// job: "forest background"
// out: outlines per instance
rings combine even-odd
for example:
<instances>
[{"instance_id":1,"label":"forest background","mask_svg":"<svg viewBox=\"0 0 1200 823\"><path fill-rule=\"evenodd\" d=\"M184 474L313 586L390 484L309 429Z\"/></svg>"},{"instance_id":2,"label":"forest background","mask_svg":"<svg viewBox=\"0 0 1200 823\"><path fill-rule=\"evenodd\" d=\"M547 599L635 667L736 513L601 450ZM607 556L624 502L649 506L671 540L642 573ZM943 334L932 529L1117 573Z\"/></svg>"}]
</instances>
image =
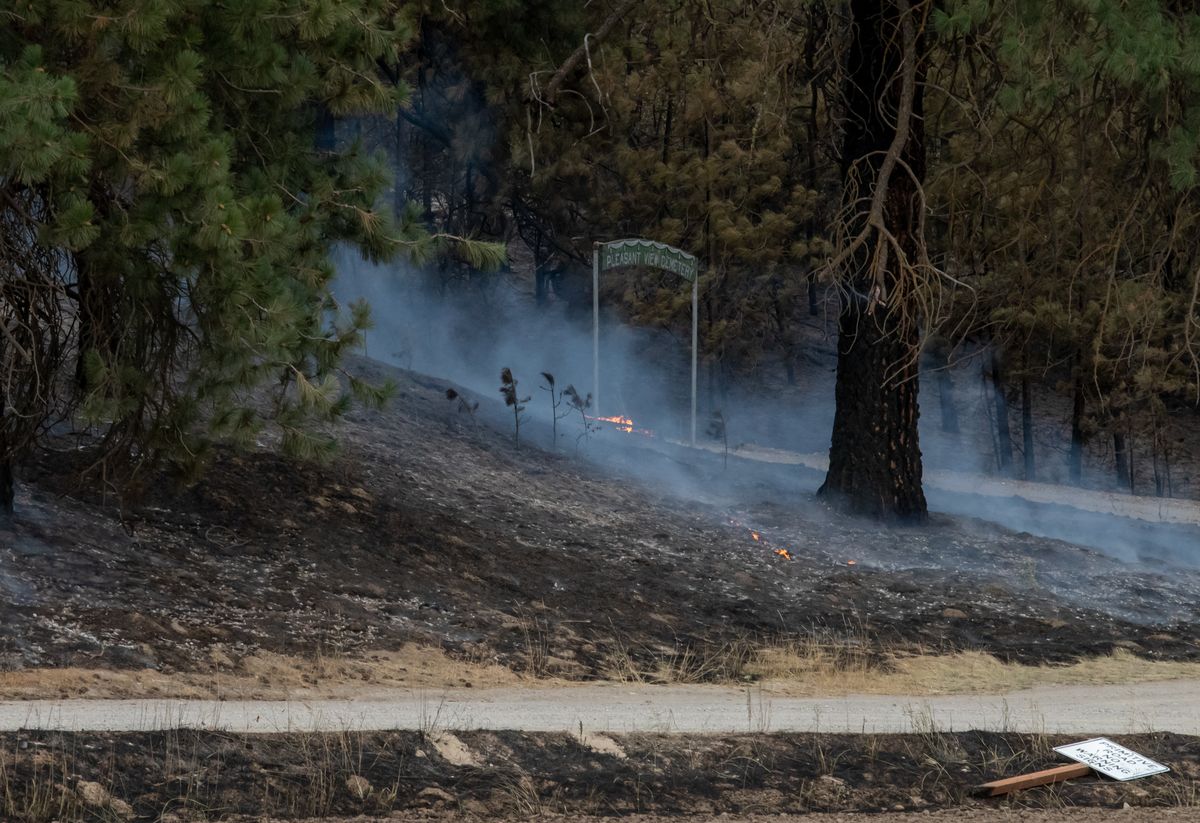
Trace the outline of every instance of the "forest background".
<instances>
[{"instance_id":1,"label":"forest background","mask_svg":"<svg viewBox=\"0 0 1200 823\"><path fill-rule=\"evenodd\" d=\"M587 304L592 242L639 235L687 249L702 260L700 348L711 412L730 383L793 383L808 343L805 320L862 298L911 320L921 367L945 395L952 365L985 373L993 394L995 470L1031 480L1042 475L1033 446L1036 401L1064 410L1064 461L1069 479L1082 483L1085 449L1106 455L1109 486L1176 495L1171 462L1191 449L1200 397L1200 209L1196 165L1200 144L1200 16L1171 0L955 0L887 3L895 18L879 19L878 87L854 91L865 4L814 0L673 0L664 3L479 0L469 3L306 0L255 0L228 9L185 0L5 4L0 42L0 137L4 166L3 415L0 419L0 486L12 484L11 465L58 422L75 415L98 425L103 441L89 472L117 488L163 457L188 474L201 468L212 436L247 440L266 423L281 425L290 451L316 457L333 445L303 422L334 419L353 400L381 401L386 392L353 380L336 365L370 321L361 307L339 312L329 296L331 247L351 243L376 260L401 255L443 290L479 290L516 243L528 250L537 303ZM899 21L912 21L913 43L898 51L919 79L922 169L899 162L920 202L920 252L894 294L865 294L840 271L870 191L858 196L846 137L872 118L896 122L900 70L883 58L903 37ZM682 330L690 323L688 295L638 271L607 279L602 298L632 324ZM246 402L247 391L278 383L271 410ZM957 427L953 404L941 404L941 426Z\"/></svg>"}]
</instances>

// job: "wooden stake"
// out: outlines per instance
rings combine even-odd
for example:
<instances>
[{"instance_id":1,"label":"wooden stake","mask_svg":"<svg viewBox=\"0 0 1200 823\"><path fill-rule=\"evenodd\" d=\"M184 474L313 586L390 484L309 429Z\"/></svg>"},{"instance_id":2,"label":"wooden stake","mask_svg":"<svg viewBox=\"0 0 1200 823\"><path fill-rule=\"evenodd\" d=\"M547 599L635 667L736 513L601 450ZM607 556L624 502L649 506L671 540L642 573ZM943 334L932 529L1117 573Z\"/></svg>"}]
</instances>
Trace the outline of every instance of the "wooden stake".
<instances>
[{"instance_id":1,"label":"wooden stake","mask_svg":"<svg viewBox=\"0 0 1200 823\"><path fill-rule=\"evenodd\" d=\"M1066 765L1018 776L990 782L976 787L976 793L985 796L998 796L1021 790L1086 776L1092 773L1090 766L1080 763Z\"/></svg>"}]
</instances>

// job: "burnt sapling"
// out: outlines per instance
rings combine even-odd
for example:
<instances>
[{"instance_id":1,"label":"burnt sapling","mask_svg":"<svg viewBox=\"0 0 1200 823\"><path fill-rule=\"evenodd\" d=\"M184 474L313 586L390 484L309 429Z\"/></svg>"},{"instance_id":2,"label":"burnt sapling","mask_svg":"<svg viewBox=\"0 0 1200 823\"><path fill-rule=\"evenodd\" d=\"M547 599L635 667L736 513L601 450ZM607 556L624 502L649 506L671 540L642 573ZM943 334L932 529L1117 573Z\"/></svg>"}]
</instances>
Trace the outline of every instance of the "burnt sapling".
<instances>
[{"instance_id":1,"label":"burnt sapling","mask_svg":"<svg viewBox=\"0 0 1200 823\"><path fill-rule=\"evenodd\" d=\"M567 413L578 412L582 429L576 440L577 447L580 440L586 439L590 432L594 431L597 427L593 426L588 417L587 412L591 407L593 402L591 392L584 397L580 395L573 385L569 385L562 393L569 408Z\"/></svg>"},{"instance_id":2,"label":"burnt sapling","mask_svg":"<svg viewBox=\"0 0 1200 823\"><path fill-rule=\"evenodd\" d=\"M558 441L557 422L571 414L571 408L559 411L565 404L564 399L565 391L556 393L556 385L554 375L548 372L540 372L546 384L540 387L548 392L552 406L552 429L554 448L557 449Z\"/></svg>"},{"instance_id":3,"label":"burnt sapling","mask_svg":"<svg viewBox=\"0 0 1200 823\"><path fill-rule=\"evenodd\" d=\"M469 415L473 425L476 425L475 414L479 407L479 401L470 402L453 388L447 388L445 394L447 399L452 405L457 399L457 410L460 414L465 412Z\"/></svg>"},{"instance_id":4,"label":"burnt sapling","mask_svg":"<svg viewBox=\"0 0 1200 823\"><path fill-rule=\"evenodd\" d=\"M504 398L506 406L512 407L514 416L514 444L519 450L519 432L521 423L526 406L524 404L529 401L531 397L520 398L518 390L518 382L509 367L504 367L501 372L501 385L499 390Z\"/></svg>"}]
</instances>

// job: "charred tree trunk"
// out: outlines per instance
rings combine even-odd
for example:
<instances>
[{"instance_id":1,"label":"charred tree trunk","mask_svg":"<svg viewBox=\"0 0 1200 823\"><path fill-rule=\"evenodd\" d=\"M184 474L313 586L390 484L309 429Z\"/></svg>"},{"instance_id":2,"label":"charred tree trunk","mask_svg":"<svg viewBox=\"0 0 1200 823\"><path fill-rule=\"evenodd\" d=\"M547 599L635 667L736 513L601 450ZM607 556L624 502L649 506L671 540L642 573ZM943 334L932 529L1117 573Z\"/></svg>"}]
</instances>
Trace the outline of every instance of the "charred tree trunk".
<instances>
[{"instance_id":1,"label":"charred tree trunk","mask_svg":"<svg viewBox=\"0 0 1200 823\"><path fill-rule=\"evenodd\" d=\"M89 360L109 367L115 359L121 339L120 289L105 261L89 248L76 254L77 288L78 300L77 311L79 343L75 371L75 384L78 395L81 399L96 388L90 369Z\"/></svg>"},{"instance_id":2,"label":"charred tree trunk","mask_svg":"<svg viewBox=\"0 0 1200 823\"><path fill-rule=\"evenodd\" d=\"M1082 454L1084 441L1083 428L1083 419L1086 407L1085 403L1083 379L1077 375L1074 380L1073 391L1073 404L1071 424L1071 440L1069 458L1069 476L1072 483L1080 483L1082 479Z\"/></svg>"},{"instance_id":3,"label":"charred tree trunk","mask_svg":"<svg viewBox=\"0 0 1200 823\"><path fill-rule=\"evenodd\" d=\"M1003 368L999 356L993 351L990 364L990 374L992 383L997 425L997 457L999 471L1004 474L1010 474L1013 461L1013 453L1007 394L1006 396Z\"/></svg>"},{"instance_id":4,"label":"charred tree trunk","mask_svg":"<svg viewBox=\"0 0 1200 823\"><path fill-rule=\"evenodd\" d=\"M1127 445L1128 453L1129 477L1129 490L1131 495L1137 494L1136 489L1137 472L1136 455L1136 438L1132 428L1130 428L1127 437L1128 441Z\"/></svg>"},{"instance_id":5,"label":"charred tree trunk","mask_svg":"<svg viewBox=\"0 0 1200 823\"><path fill-rule=\"evenodd\" d=\"M959 435L960 428L955 401L955 395L953 379L946 368L940 368L937 373L937 380L941 418L941 427L944 434Z\"/></svg>"},{"instance_id":6,"label":"charred tree trunk","mask_svg":"<svg viewBox=\"0 0 1200 823\"><path fill-rule=\"evenodd\" d=\"M1117 484L1123 489L1129 487L1129 466L1128 462L1126 438L1123 432L1117 431L1113 431L1113 440L1114 456Z\"/></svg>"},{"instance_id":7,"label":"charred tree trunk","mask_svg":"<svg viewBox=\"0 0 1200 823\"><path fill-rule=\"evenodd\" d=\"M836 409L828 475L819 493L847 510L888 520L921 521L928 511L922 487L922 468L918 437L918 384L915 366L896 368L904 359L911 356L917 335L902 336L865 314L850 300L840 315L836 392Z\"/></svg>"},{"instance_id":8,"label":"charred tree trunk","mask_svg":"<svg viewBox=\"0 0 1200 823\"><path fill-rule=\"evenodd\" d=\"M545 305L548 291L547 284L548 276L545 257L542 252L542 233L539 228L536 232L533 251L535 279L535 296L536 304L540 307Z\"/></svg>"},{"instance_id":9,"label":"charred tree trunk","mask_svg":"<svg viewBox=\"0 0 1200 823\"><path fill-rule=\"evenodd\" d=\"M1159 457L1156 446L1152 451L1152 466L1155 489L1155 497L1163 497L1163 479L1159 464Z\"/></svg>"},{"instance_id":10,"label":"charred tree trunk","mask_svg":"<svg viewBox=\"0 0 1200 823\"><path fill-rule=\"evenodd\" d=\"M0 392L0 523L12 516L14 509L15 487L12 450L8 435L7 424L5 417L5 410L8 406L8 401L2 389ZM0 344L0 361L5 353L3 344Z\"/></svg>"},{"instance_id":11,"label":"charred tree trunk","mask_svg":"<svg viewBox=\"0 0 1200 823\"><path fill-rule=\"evenodd\" d=\"M394 154L393 169L393 214L397 217L404 213L408 200L404 184L406 175L404 174L406 153L405 132L403 114L398 106L393 131L393 148Z\"/></svg>"},{"instance_id":12,"label":"charred tree trunk","mask_svg":"<svg viewBox=\"0 0 1200 823\"><path fill-rule=\"evenodd\" d=\"M879 282L866 267L872 250L868 247L856 256L844 287L840 314L834 424L828 473L819 493L843 510L887 520L923 521L927 516L918 433L918 330L897 278L894 257ZM883 200L883 220L910 261L919 255L920 184L925 174L922 92L925 42L918 36L910 54L899 33L913 21L902 19L909 4L901 0L852 0L853 38L847 50L845 97L847 113L842 162L843 181L850 189L858 182L858 192L874 192L885 157L902 128L908 129L900 157L907 169L891 177ZM897 112L906 109L904 82L915 73L908 123L898 122ZM889 296L887 300L875 299L881 291Z\"/></svg>"},{"instance_id":13,"label":"charred tree trunk","mask_svg":"<svg viewBox=\"0 0 1200 823\"><path fill-rule=\"evenodd\" d=\"M960 429L955 400L955 390L953 378L950 373L949 358L947 344L943 341L939 341L936 345L929 347L938 391L939 406L941 418L941 429L944 434L955 435L960 434Z\"/></svg>"},{"instance_id":14,"label":"charred tree trunk","mask_svg":"<svg viewBox=\"0 0 1200 823\"><path fill-rule=\"evenodd\" d=\"M15 472L13 462L11 458L0 459L0 522L11 518L14 514L15 496Z\"/></svg>"},{"instance_id":15,"label":"charred tree trunk","mask_svg":"<svg viewBox=\"0 0 1200 823\"><path fill-rule=\"evenodd\" d=\"M1022 424L1024 472L1024 480L1031 481L1036 480L1036 464L1035 459L1031 388L1031 382L1029 377L1026 373L1021 380Z\"/></svg>"},{"instance_id":16,"label":"charred tree trunk","mask_svg":"<svg viewBox=\"0 0 1200 823\"><path fill-rule=\"evenodd\" d=\"M810 191L816 191L817 185L816 149L818 137L818 97L819 85L816 71L817 21L817 4L814 4L811 11L805 50L806 68L809 78L809 108L807 126L807 154L806 183ZM807 292L808 312L811 317L819 314L817 291L818 287L816 268L811 268L807 276ZM810 256L815 233L816 218L812 215L806 222L805 232Z\"/></svg>"},{"instance_id":17,"label":"charred tree trunk","mask_svg":"<svg viewBox=\"0 0 1200 823\"><path fill-rule=\"evenodd\" d=\"M1152 442L1153 474L1155 485L1155 495L1159 497L1170 496L1170 479L1169 452L1165 432L1157 417L1153 424Z\"/></svg>"}]
</instances>

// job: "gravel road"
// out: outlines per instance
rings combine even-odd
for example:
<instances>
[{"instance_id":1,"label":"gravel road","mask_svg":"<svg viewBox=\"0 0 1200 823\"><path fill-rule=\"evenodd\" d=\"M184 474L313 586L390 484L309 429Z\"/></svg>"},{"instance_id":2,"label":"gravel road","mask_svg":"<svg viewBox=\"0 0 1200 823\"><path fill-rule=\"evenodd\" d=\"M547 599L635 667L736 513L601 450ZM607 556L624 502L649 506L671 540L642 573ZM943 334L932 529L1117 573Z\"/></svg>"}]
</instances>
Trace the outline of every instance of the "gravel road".
<instances>
[{"instance_id":1,"label":"gravel road","mask_svg":"<svg viewBox=\"0 0 1200 823\"><path fill-rule=\"evenodd\" d=\"M923 480L927 488L958 493L964 491L989 497L1017 497L1029 502L1069 506L1085 511L1161 523L1200 525L1200 504L1193 500L1139 496L1096 490L1075 488L1059 484L1033 482L934 469L923 472ZM822 472L828 469L828 456L822 453L804 454L757 446L744 445L731 449L731 455L752 461L798 465ZM693 447L720 454L723 447L712 443L699 443Z\"/></svg>"},{"instance_id":2,"label":"gravel road","mask_svg":"<svg viewBox=\"0 0 1200 823\"><path fill-rule=\"evenodd\" d=\"M467 730L579 731L716 733L758 731L845 733L898 733L936 729L942 731L980 730L1080 734L1119 734L1152 731L1200 734L1200 681L1170 681L1121 686L1048 687L1006 694L933 697L855 696L820 698L779 697L754 689L607 684L535 689L470 689L365 693L361 700L263 701L112 700L0 701L0 731L31 729L86 731L146 731L170 728L197 728L235 732L425 730L432 728Z\"/></svg>"}]
</instances>

